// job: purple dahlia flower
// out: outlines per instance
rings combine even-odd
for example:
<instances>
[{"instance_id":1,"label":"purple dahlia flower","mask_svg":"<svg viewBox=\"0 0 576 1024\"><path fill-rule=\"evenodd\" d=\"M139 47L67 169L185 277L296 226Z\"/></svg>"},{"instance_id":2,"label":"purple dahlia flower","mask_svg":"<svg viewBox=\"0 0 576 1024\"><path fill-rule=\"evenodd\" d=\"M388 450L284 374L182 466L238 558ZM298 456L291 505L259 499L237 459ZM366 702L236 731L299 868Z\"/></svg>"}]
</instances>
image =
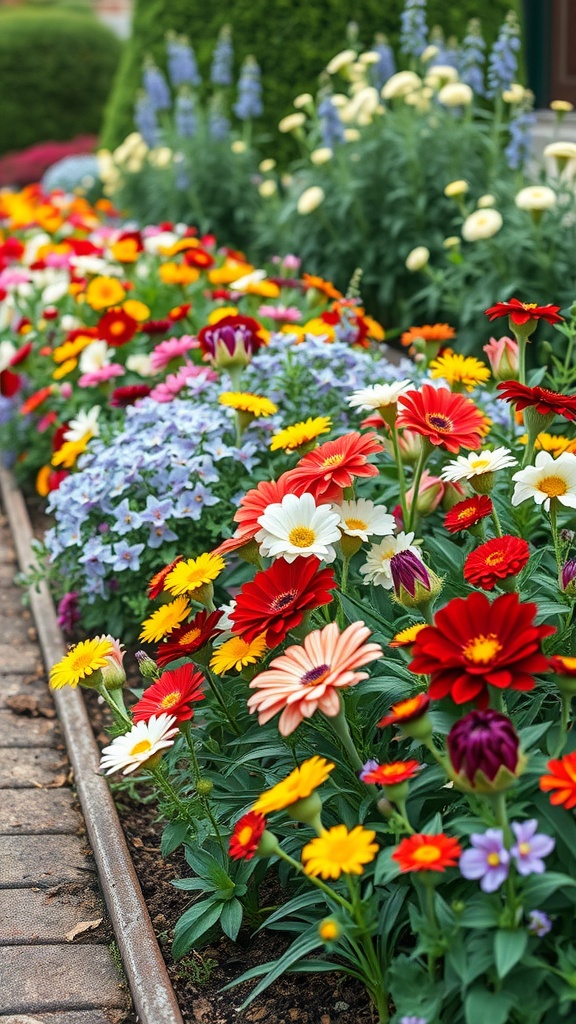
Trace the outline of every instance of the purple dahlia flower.
<instances>
[{"instance_id":1,"label":"purple dahlia flower","mask_svg":"<svg viewBox=\"0 0 576 1024\"><path fill-rule=\"evenodd\" d=\"M462 774L473 784L477 772L481 770L489 781L493 781L502 766L512 773L516 771L518 763L519 738L510 719L506 716L492 709L483 710L474 710L465 715L453 727L447 737L447 743L450 760L456 773Z\"/></svg>"}]
</instances>

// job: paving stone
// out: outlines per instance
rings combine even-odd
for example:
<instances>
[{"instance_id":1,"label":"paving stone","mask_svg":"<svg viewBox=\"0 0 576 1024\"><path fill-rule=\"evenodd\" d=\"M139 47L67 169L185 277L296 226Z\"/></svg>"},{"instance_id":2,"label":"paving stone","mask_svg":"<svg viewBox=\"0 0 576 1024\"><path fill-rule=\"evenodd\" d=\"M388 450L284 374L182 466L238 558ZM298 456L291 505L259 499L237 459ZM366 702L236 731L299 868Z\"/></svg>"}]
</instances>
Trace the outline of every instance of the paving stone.
<instances>
[{"instance_id":1,"label":"paving stone","mask_svg":"<svg viewBox=\"0 0 576 1024\"><path fill-rule=\"evenodd\" d=\"M11 654L13 662L18 661L19 651L22 646L28 644L36 639L35 629L28 622L17 615L7 615L2 613L2 622L0 627L2 642L5 647L12 646L12 650ZM40 657L36 650L36 659Z\"/></svg>"},{"instance_id":2,"label":"paving stone","mask_svg":"<svg viewBox=\"0 0 576 1024\"><path fill-rule=\"evenodd\" d=\"M41 656L36 646L28 642L20 644L16 647L9 644L0 644L0 666L9 667L11 673L34 673L42 669L42 661ZM2 638L4 638L4 627L2 627Z\"/></svg>"},{"instance_id":3,"label":"paving stone","mask_svg":"<svg viewBox=\"0 0 576 1024\"><path fill-rule=\"evenodd\" d=\"M57 786L66 784L69 769L69 764L63 752L49 748L28 748L0 747L0 790L10 788L33 788L53 785Z\"/></svg>"},{"instance_id":4,"label":"paving stone","mask_svg":"<svg viewBox=\"0 0 576 1024\"><path fill-rule=\"evenodd\" d=\"M121 1010L114 1009L106 1010L92 1009L88 1011L77 1011L36 1015L20 1014L0 1015L0 1024L119 1024L126 1018Z\"/></svg>"},{"instance_id":5,"label":"paving stone","mask_svg":"<svg viewBox=\"0 0 576 1024\"><path fill-rule=\"evenodd\" d=\"M0 747L53 747L63 742L57 720L42 717L34 718L24 715L17 715L9 710L0 710Z\"/></svg>"},{"instance_id":6,"label":"paving stone","mask_svg":"<svg viewBox=\"0 0 576 1024\"><path fill-rule=\"evenodd\" d=\"M9 709L6 700L16 696L24 696L36 698L42 707L54 707L45 678L34 675L9 674L5 676L0 674L0 710Z\"/></svg>"},{"instance_id":7,"label":"paving stone","mask_svg":"<svg viewBox=\"0 0 576 1024\"><path fill-rule=\"evenodd\" d=\"M43 888L69 881L80 881L88 882L96 877L96 872L83 835L52 835L0 836L0 888L20 888L28 886L36 886Z\"/></svg>"},{"instance_id":8,"label":"paving stone","mask_svg":"<svg viewBox=\"0 0 576 1024\"><path fill-rule=\"evenodd\" d=\"M89 1010L95 1008L124 1006L126 999L125 992L119 987L119 978L107 946L66 944L62 945L16 946L3 948L0 960L0 1013L34 1015L40 1012L72 1010Z\"/></svg>"},{"instance_id":9,"label":"paving stone","mask_svg":"<svg viewBox=\"0 0 576 1024\"><path fill-rule=\"evenodd\" d=\"M70 789L9 789L3 791L1 799L0 835L19 835L49 833L77 834L80 821L74 797Z\"/></svg>"},{"instance_id":10,"label":"paving stone","mask_svg":"<svg viewBox=\"0 0 576 1024\"><path fill-rule=\"evenodd\" d=\"M0 947L24 944L51 943L65 943L67 934L80 924L102 919L105 915L102 903L92 890L79 883L71 883L55 887L53 891L37 891L30 888L5 890L0 901ZM76 944L94 941L97 937L87 928L73 940ZM101 942L106 930L100 926L99 938Z\"/></svg>"}]
</instances>

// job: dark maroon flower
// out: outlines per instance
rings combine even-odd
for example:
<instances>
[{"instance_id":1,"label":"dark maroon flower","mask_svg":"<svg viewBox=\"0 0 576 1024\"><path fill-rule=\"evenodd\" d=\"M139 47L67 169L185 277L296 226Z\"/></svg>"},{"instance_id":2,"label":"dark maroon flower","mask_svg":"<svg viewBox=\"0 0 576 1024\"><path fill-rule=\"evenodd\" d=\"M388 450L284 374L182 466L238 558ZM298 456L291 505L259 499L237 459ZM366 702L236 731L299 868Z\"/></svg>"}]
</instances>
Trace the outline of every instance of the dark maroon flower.
<instances>
[{"instance_id":1,"label":"dark maroon flower","mask_svg":"<svg viewBox=\"0 0 576 1024\"><path fill-rule=\"evenodd\" d=\"M166 334L172 327L172 322L169 317L164 319L150 320L142 324L141 331L149 335L162 334Z\"/></svg>"},{"instance_id":2,"label":"dark maroon flower","mask_svg":"<svg viewBox=\"0 0 576 1024\"><path fill-rule=\"evenodd\" d=\"M128 385L122 386L115 389L110 397L110 406L117 408L124 408L135 403L139 399L146 397L150 394L151 390L150 386L146 385Z\"/></svg>"},{"instance_id":3,"label":"dark maroon flower","mask_svg":"<svg viewBox=\"0 0 576 1024\"><path fill-rule=\"evenodd\" d=\"M519 767L519 738L511 721L508 717L492 709L470 711L453 726L447 738L447 746L451 763L456 773L474 788L480 788L477 773L481 773L489 783L493 783L500 770L504 769L513 776Z\"/></svg>"}]
</instances>

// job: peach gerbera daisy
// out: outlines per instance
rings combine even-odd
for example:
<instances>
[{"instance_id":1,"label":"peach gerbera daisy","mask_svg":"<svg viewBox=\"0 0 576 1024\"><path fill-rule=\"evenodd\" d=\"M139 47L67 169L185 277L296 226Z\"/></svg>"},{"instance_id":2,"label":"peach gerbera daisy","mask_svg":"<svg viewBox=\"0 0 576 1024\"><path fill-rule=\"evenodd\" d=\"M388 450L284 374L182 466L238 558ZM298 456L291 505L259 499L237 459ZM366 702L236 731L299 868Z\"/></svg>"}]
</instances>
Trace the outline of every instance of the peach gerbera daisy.
<instances>
[{"instance_id":1,"label":"peach gerbera daisy","mask_svg":"<svg viewBox=\"0 0 576 1024\"><path fill-rule=\"evenodd\" d=\"M351 624L341 633L336 623L331 623L321 630L316 630L307 635L302 646L294 645L287 648L283 655L272 660L269 669L255 677L249 687L258 691L247 700L250 712L258 711L260 725L265 724L280 711L279 730L283 736L290 735L305 718L310 718L318 709L330 718L336 716L340 709L339 689L354 685L367 678L368 673L355 670L383 655L380 644L366 643L371 631L360 621Z\"/></svg>"}]
</instances>

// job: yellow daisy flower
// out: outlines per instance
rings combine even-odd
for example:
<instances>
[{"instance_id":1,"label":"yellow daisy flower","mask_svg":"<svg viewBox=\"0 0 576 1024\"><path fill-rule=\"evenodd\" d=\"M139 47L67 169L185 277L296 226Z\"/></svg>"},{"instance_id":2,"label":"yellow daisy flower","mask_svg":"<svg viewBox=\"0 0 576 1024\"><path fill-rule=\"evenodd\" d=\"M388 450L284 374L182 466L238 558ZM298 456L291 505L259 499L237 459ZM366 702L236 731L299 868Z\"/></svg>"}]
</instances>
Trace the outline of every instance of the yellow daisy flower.
<instances>
[{"instance_id":1,"label":"yellow daisy flower","mask_svg":"<svg viewBox=\"0 0 576 1024\"><path fill-rule=\"evenodd\" d=\"M335 765L324 758L315 755L293 770L288 777L270 789L261 794L253 806L253 810L264 815L277 811L283 810L300 800L309 797L321 784L327 780Z\"/></svg>"},{"instance_id":2,"label":"yellow daisy flower","mask_svg":"<svg viewBox=\"0 0 576 1024\"><path fill-rule=\"evenodd\" d=\"M400 647L409 646L414 643L417 636L422 629L426 628L427 623L423 622L414 624L400 631L393 637L388 646L393 648Z\"/></svg>"},{"instance_id":3,"label":"yellow daisy flower","mask_svg":"<svg viewBox=\"0 0 576 1024\"><path fill-rule=\"evenodd\" d=\"M163 589L176 596L188 593L193 593L216 579L225 567L224 559L219 555L215 555L211 553L204 553L196 558L181 561L167 574Z\"/></svg>"},{"instance_id":4,"label":"yellow daisy flower","mask_svg":"<svg viewBox=\"0 0 576 1024\"><path fill-rule=\"evenodd\" d=\"M65 342L53 350L52 357L55 362L59 364L77 356L80 352L95 340L91 335L80 335L72 341Z\"/></svg>"},{"instance_id":5,"label":"yellow daisy flower","mask_svg":"<svg viewBox=\"0 0 576 1024\"><path fill-rule=\"evenodd\" d=\"M357 826L349 832L345 825L336 825L311 841L302 849L302 858L305 873L313 877L319 876L323 879L338 879L342 873L359 875L363 873L364 865L370 863L378 853L378 846L374 841L376 832Z\"/></svg>"},{"instance_id":6,"label":"yellow daisy flower","mask_svg":"<svg viewBox=\"0 0 576 1024\"><path fill-rule=\"evenodd\" d=\"M232 670L240 671L246 666L259 661L266 650L266 633L264 632L249 643L240 637L233 636L222 644L214 653L210 662L210 668L218 675L223 675Z\"/></svg>"},{"instance_id":7,"label":"yellow daisy flower","mask_svg":"<svg viewBox=\"0 0 576 1024\"><path fill-rule=\"evenodd\" d=\"M98 637L78 643L51 669L49 683L51 689L59 689L66 685L75 687L83 680L107 665L107 657L115 652L111 640Z\"/></svg>"},{"instance_id":8,"label":"yellow daisy flower","mask_svg":"<svg viewBox=\"0 0 576 1024\"><path fill-rule=\"evenodd\" d=\"M454 390L463 388L469 392L479 385L487 382L490 378L490 369L486 364L474 357L466 356L448 350L430 362L430 377L435 378L444 378Z\"/></svg>"},{"instance_id":9,"label":"yellow daisy flower","mask_svg":"<svg viewBox=\"0 0 576 1024\"><path fill-rule=\"evenodd\" d=\"M53 371L52 376L54 380L59 380L65 377L77 367L79 361L75 358L70 358L65 361Z\"/></svg>"},{"instance_id":10,"label":"yellow daisy flower","mask_svg":"<svg viewBox=\"0 0 576 1024\"><path fill-rule=\"evenodd\" d=\"M254 417L267 417L273 415L278 411L278 407L271 401L264 397L250 393L238 392L224 392L219 397L220 404L233 409L237 411L250 413Z\"/></svg>"},{"instance_id":11,"label":"yellow daisy flower","mask_svg":"<svg viewBox=\"0 0 576 1024\"><path fill-rule=\"evenodd\" d=\"M92 431L88 431L83 437L76 441L65 441L63 445L54 453L51 462L53 466L62 466L65 468L71 468L75 463L78 457L85 451L89 441L93 436Z\"/></svg>"},{"instance_id":12,"label":"yellow daisy flower","mask_svg":"<svg viewBox=\"0 0 576 1024\"><path fill-rule=\"evenodd\" d=\"M272 451L283 449L289 451L293 451L315 440L318 436L329 432L332 426L330 417L315 417L292 425L285 428L273 436L270 446Z\"/></svg>"},{"instance_id":13,"label":"yellow daisy flower","mask_svg":"<svg viewBox=\"0 0 576 1024\"><path fill-rule=\"evenodd\" d=\"M576 441L568 438L562 435L553 435L546 432L542 432L537 436L535 446L537 450L542 450L551 453L555 458L567 450L567 452L576 453ZM527 435L523 435L519 440L524 446L527 442Z\"/></svg>"},{"instance_id":14,"label":"yellow daisy flower","mask_svg":"<svg viewBox=\"0 0 576 1024\"><path fill-rule=\"evenodd\" d=\"M178 626L182 623L189 613L190 607L188 600L184 597L177 597L174 601L160 607L147 619L142 624L142 630L138 638L146 642L156 642L168 635Z\"/></svg>"},{"instance_id":15,"label":"yellow daisy flower","mask_svg":"<svg viewBox=\"0 0 576 1024\"><path fill-rule=\"evenodd\" d=\"M126 297L126 293L122 285L118 279L106 276L101 276L93 279L89 284L86 290L85 297L86 302L94 310L99 311L118 304L122 302Z\"/></svg>"}]
</instances>

